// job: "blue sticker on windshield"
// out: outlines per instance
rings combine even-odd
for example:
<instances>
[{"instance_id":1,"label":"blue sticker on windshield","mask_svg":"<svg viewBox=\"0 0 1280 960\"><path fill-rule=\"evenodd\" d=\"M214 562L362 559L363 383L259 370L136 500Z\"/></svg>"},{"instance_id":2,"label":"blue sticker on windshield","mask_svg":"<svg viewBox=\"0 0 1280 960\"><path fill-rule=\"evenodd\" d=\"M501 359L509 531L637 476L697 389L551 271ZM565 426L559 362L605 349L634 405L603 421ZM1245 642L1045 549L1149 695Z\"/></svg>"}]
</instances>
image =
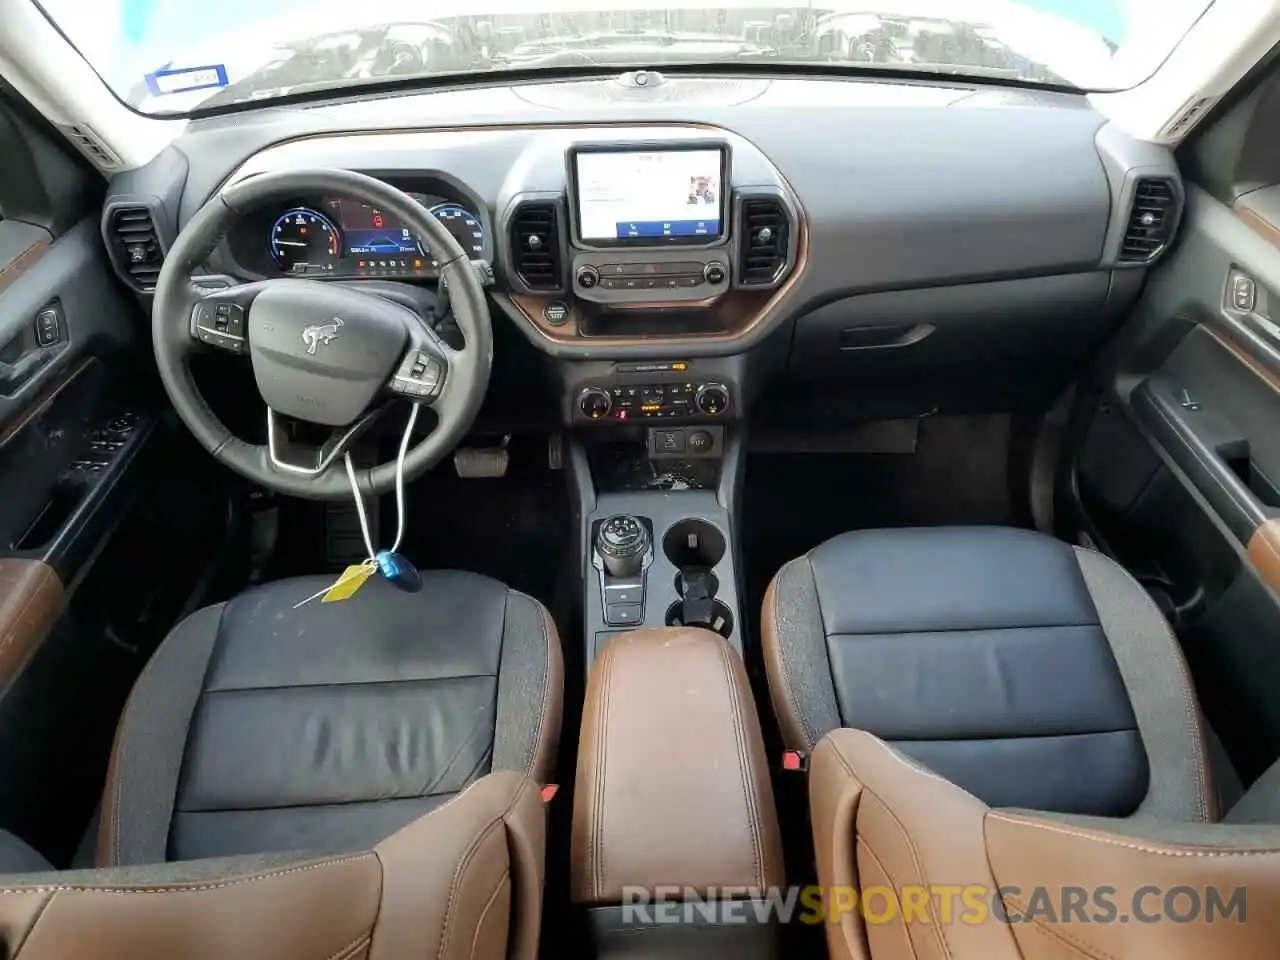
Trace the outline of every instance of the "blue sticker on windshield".
<instances>
[{"instance_id":1,"label":"blue sticker on windshield","mask_svg":"<svg viewBox=\"0 0 1280 960\"><path fill-rule=\"evenodd\" d=\"M221 63L203 66L184 68L158 70L145 76L146 85L152 95L157 96L228 86L227 70Z\"/></svg>"}]
</instances>

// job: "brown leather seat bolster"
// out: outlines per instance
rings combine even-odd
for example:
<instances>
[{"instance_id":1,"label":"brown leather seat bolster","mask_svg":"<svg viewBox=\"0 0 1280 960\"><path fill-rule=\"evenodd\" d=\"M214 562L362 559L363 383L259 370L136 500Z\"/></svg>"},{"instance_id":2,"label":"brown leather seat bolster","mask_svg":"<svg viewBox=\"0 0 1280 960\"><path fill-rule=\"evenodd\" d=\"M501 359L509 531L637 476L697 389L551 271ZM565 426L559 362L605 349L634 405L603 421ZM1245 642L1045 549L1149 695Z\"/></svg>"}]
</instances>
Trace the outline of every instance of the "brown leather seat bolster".
<instances>
[{"instance_id":1,"label":"brown leather seat bolster","mask_svg":"<svg viewBox=\"0 0 1280 960\"><path fill-rule=\"evenodd\" d=\"M14 958L101 957L267 958L289 960L340 960L415 957L531 960L536 956L541 911L546 813L536 784L512 771L483 777L444 806L399 831L370 851L238 873L210 872L205 879L121 884L119 870L76 873L74 883L0 887L0 941ZM198 861L125 870L180 878L202 864Z\"/></svg>"},{"instance_id":2,"label":"brown leather seat bolster","mask_svg":"<svg viewBox=\"0 0 1280 960\"><path fill-rule=\"evenodd\" d=\"M706 896L727 887L759 889L782 884L784 874L780 834L760 728L741 658L720 636L702 629L676 628L630 632L614 637L604 648L589 674L579 750L572 835L572 897L577 903L598 905L622 903L624 886L691 888Z\"/></svg>"},{"instance_id":3,"label":"brown leather seat bolster","mask_svg":"<svg viewBox=\"0 0 1280 960\"><path fill-rule=\"evenodd\" d=\"M929 888L934 885L980 886L989 892L997 888L988 863L982 823L989 808L975 797L915 764L869 733L843 728L826 735L813 754L810 775L810 802L819 879L830 901L832 888L888 887L899 894L906 887ZM841 958L962 957L1015 960L1019 954L1007 927L997 924L946 923L932 902L928 922L905 925L901 911L888 923L864 924L859 916L841 915L842 923L826 925L830 955ZM884 904L871 904L875 916L884 912Z\"/></svg>"},{"instance_id":4,"label":"brown leather seat bolster","mask_svg":"<svg viewBox=\"0 0 1280 960\"><path fill-rule=\"evenodd\" d=\"M902 960L925 957L958 960L1006 960L1077 957L1107 958L1237 956L1271 956L1280 940L1280 828L1042 815L1024 811L994 810L956 786L927 771L866 732L846 729L830 733L814 751L810 775L810 798L819 879L832 905L836 888L889 889L899 900L895 911L874 898L866 905L874 922L852 909L825 925L831 957L849 960ZM950 898L951 917L942 912L942 896ZM1240 912L1229 913L1233 895ZM1106 920L1108 902L1116 912Z\"/></svg>"}]
</instances>

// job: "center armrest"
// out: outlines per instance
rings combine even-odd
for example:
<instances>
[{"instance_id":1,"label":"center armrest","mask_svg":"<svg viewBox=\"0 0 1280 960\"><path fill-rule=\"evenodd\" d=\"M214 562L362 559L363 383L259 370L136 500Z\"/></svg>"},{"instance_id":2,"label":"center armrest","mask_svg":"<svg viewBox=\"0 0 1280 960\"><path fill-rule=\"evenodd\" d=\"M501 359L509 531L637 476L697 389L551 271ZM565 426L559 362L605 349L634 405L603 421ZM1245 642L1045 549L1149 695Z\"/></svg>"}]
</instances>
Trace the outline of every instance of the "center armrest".
<instances>
[{"instance_id":1,"label":"center armrest","mask_svg":"<svg viewBox=\"0 0 1280 960\"><path fill-rule=\"evenodd\" d=\"M741 657L721 636L695 627L633 631L613 637L601 651L588 679L578 759L572 834L572 895L575 902L588 907L622 903L625 887L647 890L681 888L712 898L759 898L763 890L784 883L782 844L759 722Z\"/></svg>"}]
</instances>

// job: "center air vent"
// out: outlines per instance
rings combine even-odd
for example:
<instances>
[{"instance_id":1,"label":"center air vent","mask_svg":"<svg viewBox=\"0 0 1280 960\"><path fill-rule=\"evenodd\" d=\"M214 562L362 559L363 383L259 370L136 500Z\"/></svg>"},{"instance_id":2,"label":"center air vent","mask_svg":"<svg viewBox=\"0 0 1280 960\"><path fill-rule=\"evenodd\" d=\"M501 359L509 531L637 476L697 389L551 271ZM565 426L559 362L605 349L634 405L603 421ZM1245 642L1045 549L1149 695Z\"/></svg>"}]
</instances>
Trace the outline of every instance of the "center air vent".
<instances>
[{"instance_id":1,"label":"center air vent","mask_svg":"<svg viewBox=\"0 0 1280 960\"><path fill-rule=\"evenodd\" d=\"M531 290L557 292L563 290L559 208L554 202L528 202L521 205L512 220L510 234L514 271L522 282Z\"/></svg>"},{"instance_id":2,"label":"center air vent","mask_svg":"<svg viewBox=\"0 0 1280 960\"><path fill-rule=\"evenodd\" d=\"M1176 218L1178 201L1173 182L1164 178L1143 178L1136 183L1133 202L1118 258L1120 262L1145 264L1153 261L1165 248L1171 238Z\"/></svg>"},{"instance_id":3,"label":"center air vent","mask_svg":"<svg viewBox=\"0 0 1280 960\"><path fill-rule=\"evenodd\" d=\"M787 264L789 220L785 208L778 199L771 197L745 199L742 204L742 224L739 255L739 277L743 286L768 286L779 280Z\"/></svg>"},{"instance_id":4,"label":"center air vent","mask_svg":"<svg viewBox=\"0 0 1280 960\"><path fill-rule=\"evenodd\" d=\"M104 232L113 263L121 277L138 292L149 293L154 291L163 262L164 254L151 210L146 205L115 205L107 211Z\"/></svg>"}]
</instances>

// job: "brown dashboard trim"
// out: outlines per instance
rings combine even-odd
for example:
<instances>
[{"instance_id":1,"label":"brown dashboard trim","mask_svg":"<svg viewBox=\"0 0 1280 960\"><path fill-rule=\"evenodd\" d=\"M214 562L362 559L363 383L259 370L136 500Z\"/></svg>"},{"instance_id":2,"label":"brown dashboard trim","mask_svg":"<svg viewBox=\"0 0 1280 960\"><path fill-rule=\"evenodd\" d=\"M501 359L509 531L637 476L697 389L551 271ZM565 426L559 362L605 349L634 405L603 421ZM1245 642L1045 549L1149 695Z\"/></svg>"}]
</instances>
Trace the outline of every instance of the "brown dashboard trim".
<instances>
[{"instance_id":1,"label":"brown dashboard trim","mask_svg":"<svg viewBox=\"0 0 1280 960\"><path fill-rule=\"evenodd\" d=\"M1228 334L1220 331L1210 326L1201 324L1206 333L1237 358L1247 368L1266 383L1273 391L1280 392L1280 377L1255 358L1249 351Z\"/></svg>"},{"instance_id":2,"label":"brown dashboard trim","mask_svg":"<svg viewBox=\"0 0 1280 960\"><path fill-rule=\"evenodd\" d=\"M1237 205L1233 209L1238 219L1268 242L1275 246L1280 247L1280 230L1267 219L1250 208Z\"/></svg>"},{"instance_id":3,"label":"brown dashboard trim","mask_svg":"<svg viewBox=\"0 0 1280 960\"><path fill-rule=\"evenodd\" d=\"M775 289L758 291L736 290L712 301L638 304L624 309L635 310L671 308L712 310L720 322L715 333L631 336L585 335L581 329L582 310L571 296L537 295L509 292L504 297L542 341L559 348L584 348L596 345L647 348L692 344L713 346L735 344L760 326L791 291L807 268L809 249L809 224L795 189L761 149L745 135L719 125L695 121L610 120L606 121L562 121L523 123L498 123L326 130L289 137L266 146L247 159L218 184L211 196L242 177L242 172L257 157L294 144L351 137L385 137L455 133L553 130L670 128L703 131L739 139L748 143L772 165L788 202L795 213L797 238L795 261L785 281ZM544 320L544 308L555 300L569 304L569 320L557 326Z\"/></svg>"},{"instance_id":4,"label":"brown dashboard trim","mask_svg":"<svg viewBox=\"0 0 1280 960\"><path fill-rule=\"evenodd\" d=\"M719 331L712 333L630 336L586 335L581 330L581 310L577 304L561 296L538 296L510 293L509 300L537 332L549 342L562 346L579 346L598 343L613 346L639 346L648 347L691 343L708 344L730 344L741 339L765 321L798 281L807 265L809 247L807 219L794 194L788 185L789 199L796 212L797 241L795 262L785 281L772 291L736 290L714 300L694 302L645 303L625 308L631 310L673 308L690 309L708 308L719 322ZM552 324L544 318L545 307L555 301L569 302L569 320L559 325Z\"/></svg>"}]
</instances>

